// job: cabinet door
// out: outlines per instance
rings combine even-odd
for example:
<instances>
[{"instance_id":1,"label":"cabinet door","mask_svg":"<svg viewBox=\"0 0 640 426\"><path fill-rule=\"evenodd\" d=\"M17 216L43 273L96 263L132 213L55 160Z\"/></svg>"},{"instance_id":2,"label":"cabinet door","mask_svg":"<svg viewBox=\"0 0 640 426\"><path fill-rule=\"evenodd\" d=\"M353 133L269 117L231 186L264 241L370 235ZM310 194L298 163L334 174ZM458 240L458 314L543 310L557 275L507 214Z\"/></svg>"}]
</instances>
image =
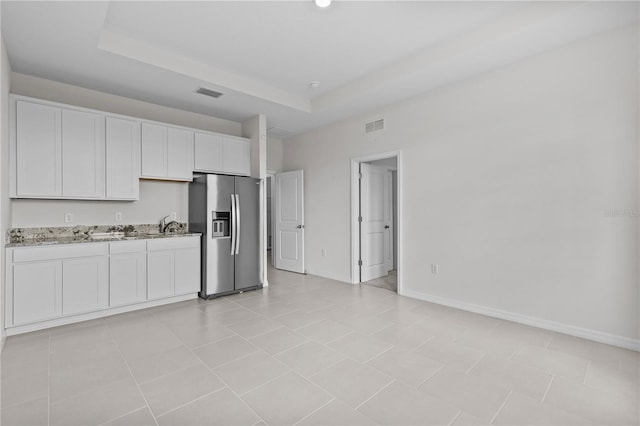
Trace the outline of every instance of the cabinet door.
<instances>
[{"instance_id":1,"label":"cabinet door","mask_svg":"<svg viewBox=\"0 0 640 426\"><path fill-rule=\"evenodd\" d=\"M250 175L251 170L250 155L250 142L245 140L223 137L223 168L226 173L238 175Z\"/></svg>"},{"instance_id":2,"label":"cabinet door","mask_svg":"<svg viewBox=\"0 0 640 426\"><path fill-rule=\"evenodd\" d=\"M167 177L167 127L150 123L142 123L141 138L142 143L141 162L141 173L143 177Z\"/></svg>"},{"instance_id":3,"label":"cabinet door","mask_svg":"<svg viewBox=\"0 0 640 426\"><path fill-rule=\"evenodd\" d=\"M111 307L142 302L146 300L146 255L143 251L142 253L131 253L112 255L110 256L109 271L109 305Z\"/></svg>"},{"instance_id":4,"label":"cabinet door","mask_svg":"<svg viewBox=\"0 0 640 426\"><path fill-rule=\"evenodd\" d=\"M177 295L191 293L195 293L200 291L200 283L201 279L200 268L200 250L195 248L191 249L183 249L174 251L175 269L175 294Z\"/></svg>"},{"instance_id":5,"label":"cabinet door","mask_svg":"<svg viewBox=\"0 0 640 426\"><path fill-rule=\"evenodd\" d=\"M167 178L183 180L192 180L193 176L193 172L194 158L193 154L194 132L187 130L172 128L168 128L168 167Z\"/></svg>"},{"instance_id":6,"label":"cabinet door","mask_svg":"<svg viewBox=\"0 0 640 426\"><path fill-rule=\"evenodd\" d=\"M99 310L107 307L108 295L108 281L107 260L106 256L100 256L98 257L91 257L63 260L63 283L62 287L63 291L62 306L63 315L68 315Z\"/></svg>"},{"instance_id":7,"label":"cabinet door","mask_svg":"<svg viewBox=\"0 0 640 426\"><path fill-rule=\"evenodd\" d=\"M22 101L16 101L16 151L15 195L19 197L58 197L62 195L62 170L61 127L60 108Z\"/></svg>"},{"instance_id":8,"label":"cabinet door","mask_svg":"<svg viewBox=\"0 0 640 426\"><path fill-rule=\"evenodd\" d=\"M105 181L104 117L98 114L62 109L62 151L63 189L62 196L67 197L90 198L103 198L105 194Z\"/></svg>"},{"instance_id":9,"label":"cabinet door","mask_svg":"<svg viewBox=\"0 0 640 426\"><path fill-rule=\"evenodd\" d=\"M170 297L174 295L174 256L173 251L159 251L147 253L147 294L149 300L166 297Z\"/></svg>"},{"instance_id":10,"label":"cabinet door","mask_svg":"<svg viewBox=\"0 0 640 426\"><path fill-rule=\"evenodd\" d=\"M209 172L219 172L223 171L222 162L222 136L218 135L201 133L195 132L194 153L194 168L196 171Z\"/></svg>"},{"instance_id":11,"label":"cabinet door","mask_svg":"<svg viewBox=\"0 0 640 426\"><path fill-rule=\"evenodd\" d=\"M62 313L62 261L48 261L44 262L25 263L13 265L13 282L7 285L12 285L13 295L13 325L17 325L60 317Z\"/></svg>"},{"instance_id":12,"label":"cabinet door","mask_svg":"<svg viewBox=\"0 0 640 426\"><path fill-rule=\"evenodd\" d=\"M140 157L140 122L110 117L106 117L106 199L120 199L135 200L139 199Z\"/></svg>"}]
</instances>

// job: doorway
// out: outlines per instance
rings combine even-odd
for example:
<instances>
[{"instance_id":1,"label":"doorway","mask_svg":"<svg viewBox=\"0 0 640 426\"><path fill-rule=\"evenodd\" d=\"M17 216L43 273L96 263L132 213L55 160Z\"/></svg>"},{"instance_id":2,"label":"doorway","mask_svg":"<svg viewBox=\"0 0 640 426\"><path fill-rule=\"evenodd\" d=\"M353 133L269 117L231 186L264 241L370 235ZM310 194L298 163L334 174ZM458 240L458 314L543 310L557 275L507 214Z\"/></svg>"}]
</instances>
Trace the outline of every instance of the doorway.
<instances>
[{"instance_id":1,"label":"doorway","mask_svg":"<svg viewBox=\"0 0 640 426\"><path fill-rule=\"evenodd\" d=\"M402 294L402 186L402 151L396 151L352 159L352 270L352 283L361 283L387 289Z\"/></svg>"},{"instance_id":2,"label":"doorway","mask_svg":"<svg viewBox=\"0 0 640 426\"><path fill-rule=\"evenodd\" d=\"M273 191L273 186L275 182L275 173L267 171L266 181L266 228L266 238L267 254L268 260L271 266L274 266L273 250L273 231L274 227L273 222L273 217L272 213L273 209L273 201L272 197Z\"/></svg>"}]
</instances>

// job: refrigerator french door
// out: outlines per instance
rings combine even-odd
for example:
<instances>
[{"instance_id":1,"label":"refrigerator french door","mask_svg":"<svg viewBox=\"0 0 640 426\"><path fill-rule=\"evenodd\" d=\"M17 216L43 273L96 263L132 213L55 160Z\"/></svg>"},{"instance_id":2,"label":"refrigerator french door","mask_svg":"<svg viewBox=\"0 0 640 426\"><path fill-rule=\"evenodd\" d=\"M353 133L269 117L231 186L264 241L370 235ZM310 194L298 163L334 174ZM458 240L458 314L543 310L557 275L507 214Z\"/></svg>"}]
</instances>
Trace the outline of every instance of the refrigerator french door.
<instances>
[{"instance_id":1,"label":"refrigerator french door","mask_svg":"<svg viewBox=\"0 0 640 426\"><path fill-rule=\"evenodd\" d=\"M202 233L202 276L200 298L212 298L224 295L262 287L262 281L260 271L260 239L259 202L260 181L254 178L208 174L195 176L193 182L189 184L189 231Z\"/></svg>"}]
</instances>

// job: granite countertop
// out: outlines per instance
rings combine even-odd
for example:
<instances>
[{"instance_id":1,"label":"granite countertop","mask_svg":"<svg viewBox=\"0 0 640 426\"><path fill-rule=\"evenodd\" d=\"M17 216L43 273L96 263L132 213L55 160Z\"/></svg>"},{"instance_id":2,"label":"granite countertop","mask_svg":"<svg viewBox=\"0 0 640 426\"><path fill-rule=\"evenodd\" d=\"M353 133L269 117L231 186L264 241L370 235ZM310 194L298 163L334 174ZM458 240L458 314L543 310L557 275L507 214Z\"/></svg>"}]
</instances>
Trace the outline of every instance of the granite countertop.
<instances>
[{"instance_id":1,"label":"granite countertop","mask_svg":"<svg viewBox=\"0 0 640 426\"><path fill-rule=\"evenodd\" d=\"M85 243L124 241L198 236L202 234L189 232L185 223L177 223L164 233L160 233L158 225L153 224L116 226L86 226L64 227L20 228L9 229L6 247L22 247Z\"/></svg>"}]
</instances>

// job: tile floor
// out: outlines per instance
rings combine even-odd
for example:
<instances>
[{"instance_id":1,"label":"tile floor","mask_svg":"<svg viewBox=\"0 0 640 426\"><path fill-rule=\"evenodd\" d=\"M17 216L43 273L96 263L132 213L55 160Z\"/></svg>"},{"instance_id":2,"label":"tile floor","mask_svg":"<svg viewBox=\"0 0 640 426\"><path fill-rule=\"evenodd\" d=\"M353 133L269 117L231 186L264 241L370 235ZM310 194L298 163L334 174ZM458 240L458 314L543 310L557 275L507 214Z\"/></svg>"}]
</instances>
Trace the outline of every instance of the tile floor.
<instances>
[{"instance_id":1,"label":"tile floor","mask_svg":"<svg viewBox=\"0 0 640 426\"><path fill-rule=\"evenodd\" d=\"M8 338L2 357L2 425L347 425L502 425L639 424L639 354L630 351L402 297L383 289L362 285L354 286L325 279L270 270L270 288L209 301L196 300Z\"/></svg>"},{"instance_id":2,"label":"tile floor","mask_svg":"<svg viewBox=\"0 0 640 426\"><path fill-rule=\"evenodd\" d=\"M392 270L385 276L367 281L362 284L364 284L382 288L395 292L397 292L397 270Z\"/></svg>"}]
</instances>

